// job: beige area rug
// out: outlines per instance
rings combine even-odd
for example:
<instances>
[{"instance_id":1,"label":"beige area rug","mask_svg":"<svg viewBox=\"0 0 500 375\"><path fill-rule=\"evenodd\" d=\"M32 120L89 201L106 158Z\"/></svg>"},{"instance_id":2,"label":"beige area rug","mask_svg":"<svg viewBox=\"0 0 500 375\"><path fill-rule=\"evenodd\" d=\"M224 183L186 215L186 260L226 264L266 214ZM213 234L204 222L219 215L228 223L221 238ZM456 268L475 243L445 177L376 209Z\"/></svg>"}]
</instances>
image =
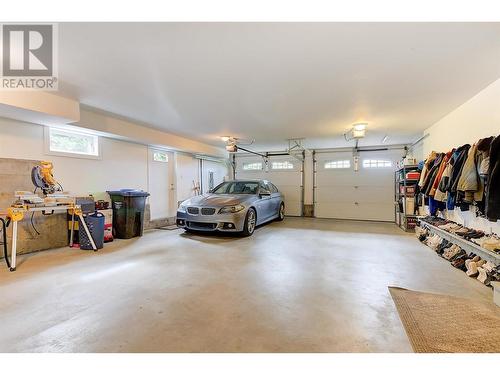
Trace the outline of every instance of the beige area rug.
<instances>
[{"instance_id":1,"label":"beige area rug","mask_svg":"<svg viewBox=\"0 0 500 375\"><path fill-rule=\"evenodd\" d=\"M492 303L488 304L451 296L419 292L395 287L388 287L397 308L398 312L414 351L420 353L500 353L500 308Z\"/></svg>"}]
</instances>

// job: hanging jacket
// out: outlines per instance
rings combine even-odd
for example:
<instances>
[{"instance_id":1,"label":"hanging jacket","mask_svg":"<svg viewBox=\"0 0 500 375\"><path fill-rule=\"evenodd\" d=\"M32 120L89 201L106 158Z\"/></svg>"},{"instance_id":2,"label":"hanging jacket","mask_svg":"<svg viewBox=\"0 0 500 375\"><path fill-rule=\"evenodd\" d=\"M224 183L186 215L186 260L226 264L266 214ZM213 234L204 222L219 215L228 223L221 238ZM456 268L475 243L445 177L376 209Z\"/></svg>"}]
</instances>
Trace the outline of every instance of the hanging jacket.
<instances>
[{"instance_id":1,"label":"hanging jacket","mask_svg":"<svg viewBox=\"0 0 500 375\"><path fill-rule=\"evenodd\" d=\"M452 150L445 154L437 172L436 176L432 185L431 189L429 193L429 196L435 197L435 195L445 169L451 157L454 150Z\"/></svg>"},{"instance_id":2,"label":"hanging jacket","mask_svg":"<svg viewBox=\"0 0 500 375\"><path fill-rule=\"evenodd\" d=\"M467 144L460 147L457 151L459 152L452 171L450 179L449 192L456 193L458 187L458 183L461 176L463 167L465 162L468 155L468 152L471 146Z\"/></svg>"},{"instance_id":3,"label":"hanging jacket","mask_svg":"<svg viewBox=\"0 0 500 375\"><path fill-rule=\"evenodd\" d=\"M486 216L491 221L495 221L500 219L500 136L497 136L491 143L489 155L488 184L486 202Z\"/></svg>"},{"instance_id":4,"label":"hanging jacket","mask_svg":"<svg viewBox=\"0 0 500 375\"><path fill-rule=\"evenodd\" d=\"M485 190L487 187L487 179L489 164L490 148L494 137L488 137L480 140L477 144L476 160L476 164L478 179L479 186L477 191L474 195L474 201L484 207Z\"/></svg>"},{"instance_id":5,"label":"hanging jacket","mask_svg":"<svg viewBox=\"0 0 500 375\"><path fill-rule=\"evenodd\" d=\"M456 154L456 150L454 149L448 153L448 159L445 166L440 179L439 180L434 196L434 199L439 202L445 202L447 197L447 186L448 186L451 173L455 159L453 158Z\"/></svg>"},{"instance_id":6,"label":"hanging jacket","mask_svg":"<svg viewBox=\"0 0 500 375\"><path fill-rule=\"evenodd\" d=\"M444 157L444 153L438 153L434 161L432 166L429 171L422 187L422 192L423 190L424 195L429 196L432 187L438 171Z\"/></svg>"},{"instance_id":7,"label":"hanging jacket","mask_svg":"<svg viewBox=\"0 0 500 375\"><path fill-rule=\"evenodd\" d=\"M458 183L457 190L463 193L462 202L472 204L474 200L474 195L479 189L479 176L477 172L476 162L476 158L477 144L474 144L469 150L466 161L465 161L460 178Z\"/></svg>"},{"instance_id":8,"label":"hanging jacket","mask_svg":"<svg viewBox=\"0 0 500 375\"><path fill-rule=\"evenodd\" d=\"M432 165L437 155L436 151L432 151L429 155L425 161L420 177L419 182L418 184L420 188L422 188L425 180Z\"/></svg>"},{"instance_id":9,"label":"hanging jacket","mask_svg":"<svg viewBox=\"0 0 500 375\"><path fill-rule=\"evenodd\" d=\"M465 162L470 146L469 143L458 148L455 152L453 156L454 161L449 180L448 184L446 188L447 194L447 209L450 211L454 210L457 192L458 181L461 175L463 165Z\"/></svg>"}]
</instances>

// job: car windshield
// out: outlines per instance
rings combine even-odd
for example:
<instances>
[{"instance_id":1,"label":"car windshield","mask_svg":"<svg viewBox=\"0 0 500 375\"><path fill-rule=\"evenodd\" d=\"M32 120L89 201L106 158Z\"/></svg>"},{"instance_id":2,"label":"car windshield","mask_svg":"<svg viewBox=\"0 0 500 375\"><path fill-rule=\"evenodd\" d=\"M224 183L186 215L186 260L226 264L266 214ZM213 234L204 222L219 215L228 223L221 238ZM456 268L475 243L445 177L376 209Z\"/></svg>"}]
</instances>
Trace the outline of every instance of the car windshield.
<instances>
[{"instance_id":1,"label":"car windshield","mask_svg":"<svg viewBox=\"0 0 500 375\"><path fill-rule=\"evenodd\" d=\"M257 194L259 183L250 181L231 181L229 182L225 182L216 187L211 193L218 194Z\"/></svg>"}]
</instances>

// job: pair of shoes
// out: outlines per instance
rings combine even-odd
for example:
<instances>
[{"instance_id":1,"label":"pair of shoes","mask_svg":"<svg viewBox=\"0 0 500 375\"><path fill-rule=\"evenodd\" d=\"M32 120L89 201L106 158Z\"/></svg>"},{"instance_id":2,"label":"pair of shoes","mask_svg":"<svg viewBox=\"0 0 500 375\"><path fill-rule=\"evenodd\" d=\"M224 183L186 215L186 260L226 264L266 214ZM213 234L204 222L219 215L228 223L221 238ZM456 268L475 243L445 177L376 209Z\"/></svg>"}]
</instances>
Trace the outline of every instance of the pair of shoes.
<instances>
[{"instance_id":1,"label":"pair of shoes","mask_svg":"<svg viewBox=\"0 0 500 375\"><path fill-rule=\"evenodd\" d=\"M449 230L450 233L454 233L455 234L459 231L463 231L464 229L464 227L460 225L456 224L458 225L453 227Z\"/></svg>"},{"instance_id":2,"label":"pair of shoes","mask_svg":"<svg viewBox=\"0 0 500 375\"><path fill-rule=\"evenodd\" d=\"M450 223L450 221L442 218L430 216L428 216L422 219L422 220L434 226L446 225L446 224Z\"/></svg>"},{"instance_id":3,"label":"pair of shoes","mask_svg":"<svg viewBox=\"0 0 500 375\"><path fill-rule=\"evenodd\" d=\"M453 244L449 242L447 242L439 246L437 250L436 249L437 254L441 256L442 258L445 251L446 251L453 246Z\"/></svg>"},{"instance_id":4,"label":"pair of shoes","mask_svg":"<svg viewBox=\"0 0 500 375\"><path fill-rule=\"evenodd\" d=\"M449 259L451 263L458 259L463 257L464 258L464 262L465 264L465 259L467 256L466 251L462 249L460 249L459 252L454 255Z\"/></svg>"},{"instance_id":5,"label":"pair of shoes","mask_svg":"<svg viewBox=\"0 0 500 375\"><path fill-rule=\"evenodd\" d=\"M465 265L465 262L468 258L467 254L462 250L459 256L455 256L452 261L452 266L458 269L463 269Z\"/></svg>"},{"instance_id":6,"label":"pair of shoes","mask_svg":"<svg viewBox=\"0 0 500 375\"><path fill-rule=\"evenodd\" d=\"M461 249L458 245L454 244L452 246L444 251L443 256L445 259L449 260L452 258L461 251Z\"/></svg>"},{"instance_id":7,"label":"pair of shoes","mask_svg":"<svg viewBox=\"0 0 500 375\"><path fill-rule=\"evenodd\" d=\"M481 238L485 236L485 234L484 232L480 230L476 230L472 229L470 232L464 235L464 238L470 241L470 240L475 239Z\"/></svg>"},{"instance_id":8,"label":"pair of shoes","mask_svg":"<svg viewBox=\"0 0 500 375\"><path fill-rule=\"evenodd\" d=\"M457 230L463 227L461 225L451 222L450 223L443 225L437 227L439 228L449 232Z\"/></svg>"},{"instance_id":9,"label":"pair of shoes","mask_svg":"<svg viewBox=\"0 0 500 375\"><path fill-rule=\"evenodd\" d=\"M426 241L425 239L425 244L431 248L435 250L437 250L437 249L442 241L442 238L434 234L430 235L432 236L427 237Z\"/></svg>"},{"instance_id":10,"label":"pair of shoes","mask_svg":"<svg viewBox=\"0 0 500 375\"><path fill-rule=\"evenodd\" d=\"M497 238L493 236L490 236L483 240L480 244L480 246L488 250L494 252L498 252L496 251L500 250L500 239Z\"/></svg>"},{"instance_id":11,"label":"pair of shoes","mask_svg":"<svg viewBox=\"0 0 500 375\"><path fill-rule=\"evenodd\" d=\"M484 284L485 285L490 285L490 281L497 279L494 275L494 271L496 268L495 264L489 261L488 261L480 267L478 269L478 273L477 280Z\"/></svg>"},{"instance_id":12,"label":"pair of shoes","mask_svg":"<svg viewBox=\"0 0 500 375\"><path fill-rule=\"evenodd\" d=\"M478 268L478 273L477 280L484 284L485 285L490 285L491 280L487 271L482 267Z\"/></svg>"},{"instance_id":13,"label":"pair of shoes","mask_svg":"<svg viewBox=\"0 0 500 375\"><path fill-rule=\"evenodd\" d=\"M480 260L476 261L471 261L467 264L467 268L466 275L470 277L474 277L478 276L479 270L478 270L482 265L486 263L486 261L484 260Z\"/></svg>"},{"instance_id":14,"label":"pair of shoes","mask_svg":"<svg viewBox=\"0 0 500 375\"><path fill-rule=\"evenodd\" d=\"M419 227L421 226L416 226L415 229L415 233L420 242L422 242L428 237L429 233L429 231L425 228Z\"/></svg>"},{"instance_id":15,"label":"pair of shoes","mask_svg":"<svg viewBox=\"0 0 500 375\"><path fill-rule=\"evenodd\" d=\"M500 281L500 265L495 267L494 267L489 274L490 276L491 281Z\"/></svg>"},{"instance_id":16,"label":"pair of shoes","mask_svg":"<svg viewBox=\"0 0 500 375\"><path fill-rule=\"evenodd\" d=\"M455 235L456 234L462 237L466 235L468 233L472 233L470 232L474 230L475 229L471 229L464 227L461 228L455 231Z\"/></svg>"}]
</instances>

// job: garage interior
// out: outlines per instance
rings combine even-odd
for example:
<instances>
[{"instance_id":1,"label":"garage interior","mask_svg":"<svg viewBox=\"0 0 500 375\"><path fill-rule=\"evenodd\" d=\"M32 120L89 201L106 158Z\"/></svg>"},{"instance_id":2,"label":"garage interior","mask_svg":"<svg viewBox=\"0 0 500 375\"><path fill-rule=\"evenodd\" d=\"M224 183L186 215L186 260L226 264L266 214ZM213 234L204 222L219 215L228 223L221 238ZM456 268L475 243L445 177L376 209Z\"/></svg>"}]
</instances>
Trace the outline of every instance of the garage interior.
<instances>
[{"instance_id":1,"label":"garage interior","mask_svg":"<svg viewBox=\"0 0 500 375\"><path fill-rule=\"evenodd\" d=\"M57 90L0 90L0 239L2 246L0 277L0 352L214 352L500 352L500 75L500 23L60 23L52 30L57 42ZM229 181L270 181L283 196L285 220L272 220L257 226L250 236L220 231L195 231L177 226L180 209L215 194L219 184Z\"/></svg>"}]
</instances>

